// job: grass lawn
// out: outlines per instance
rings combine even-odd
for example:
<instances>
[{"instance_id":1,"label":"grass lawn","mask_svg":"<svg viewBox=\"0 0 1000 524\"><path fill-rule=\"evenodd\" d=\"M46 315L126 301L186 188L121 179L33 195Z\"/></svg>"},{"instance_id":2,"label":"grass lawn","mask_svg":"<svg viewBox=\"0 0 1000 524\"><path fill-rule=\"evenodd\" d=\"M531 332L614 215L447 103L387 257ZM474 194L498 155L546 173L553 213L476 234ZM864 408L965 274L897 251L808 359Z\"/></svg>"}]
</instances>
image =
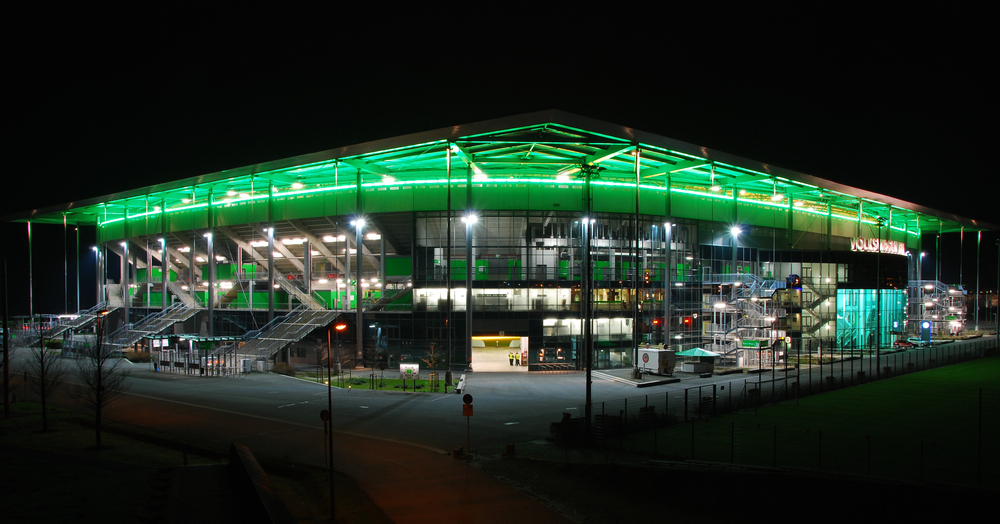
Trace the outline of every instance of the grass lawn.
<instances>
[{"instance_id":1,"label":"grass lawn","mask_svg":"<svg viewBox=\"0 0 1000 524\"><path fill-rule=\"evenodd\" d=\"M916 373L761 408L756 415L752 411L713 418L706 421L629 435L620 441L623 448L653 452L655 433L657 454L672 458L819 470L827 472L875 476L880 478L1000 488L1000 358L988 358Z\"/></svg>"},{"instance_id":2,"label":"grass lawn","mask_svg":"<svg viewBox=\"0 0 1000 524\"><path fill-rule=\"evenodd\" d=\"M444 372L439 373L437 382L433 385L429 379L411 380L403 380L398 378L398 372L388 373L376 372L376 378L373 382L368 371L356 371L352 373L333 377L333 385L338 388L369 389L392 391L399 391L433 393L452 393L453 389L445 386L444 377ZM320 375L312 371L299 371L294 377L304 380L325 384L326 374ZM424 377L429 374L423 373Z\"/></svg>"}]
</instances>

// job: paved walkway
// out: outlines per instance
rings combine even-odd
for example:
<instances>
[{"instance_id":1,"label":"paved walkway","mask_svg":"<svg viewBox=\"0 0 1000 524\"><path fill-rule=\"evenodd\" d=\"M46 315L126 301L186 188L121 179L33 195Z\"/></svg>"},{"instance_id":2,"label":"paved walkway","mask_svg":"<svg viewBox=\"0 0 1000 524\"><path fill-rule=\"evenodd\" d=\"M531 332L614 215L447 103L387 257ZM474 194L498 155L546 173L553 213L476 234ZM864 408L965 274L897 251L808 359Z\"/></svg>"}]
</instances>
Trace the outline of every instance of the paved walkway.
<instances>
[{"instance_id":1,"label":"paved walkway","mask_svg":"<svg viewBox=\"0 0 1000 524\"><path fill-rule=\"evenodd\" d=\"M335 468L351 477L394 522L451 522L476 523L547 522L558 523L571 521L536 500L444 451L424 446L339 432L334 432ZM312 427L143 397L126 395L106 411L108 418L207 443L214 448L223 448L233 441L247 445L256 456L279 460L291 465L298 464L321 467L325 461L323 431Z\"/></svg>"}]
</instances>

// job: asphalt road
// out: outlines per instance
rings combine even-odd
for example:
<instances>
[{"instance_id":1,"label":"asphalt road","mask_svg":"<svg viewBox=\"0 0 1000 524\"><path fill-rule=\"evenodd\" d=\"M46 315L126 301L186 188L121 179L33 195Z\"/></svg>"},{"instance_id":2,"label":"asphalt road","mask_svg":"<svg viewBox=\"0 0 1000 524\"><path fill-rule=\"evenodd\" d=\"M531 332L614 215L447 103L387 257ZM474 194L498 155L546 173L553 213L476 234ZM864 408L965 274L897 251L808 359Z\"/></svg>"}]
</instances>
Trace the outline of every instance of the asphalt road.
<instances>
[{"instance_id":1,"label":"asphalt road","mask_svg":"<svg viewBox=\"0 0 1000 524\"><path fill-rule=\"evenodd\" d=\"M566 522L566 518L528 496L455 458L447 452L465 444L467 435L461 395L333 389L334 467L352 477L394 522ZM294 465L321 467L325 462L325 438L319 412L327 407L327 389L324 385L273 374L252 374L244 377L214 378L154 372L146 365L133 365L129 391L105 410L108 418L226 450L230 442L243 443L256 453ZM468 373L467 393L474 395L474 416L468 421L471 449L547 437L550 425L566 412L582 414L585 373ZM680 374L681 382L641 389L623 378L629 370L594 372L593 399L595 403L645 395L680 394L688 387L757 379L742 375L705 377ZM917 349L884 358L883 366L892 358L899 365L926 357L928 349ZM72 385L67 385L52 400L53 404L73 404ZM839 371L838 367L813 368L813 383ZM855 370L872 368L871 358L843 364ZM30 352L21 348L16 358L23 360ZM800 370L799 381L806 382L808 370ZM61 365L73 366L70 359L59 359ZM967 345L958 343L951 351L961 351ZM773 375L767 371L760 379L769 380ZM774 378L784 378L785 372L778 371ZM17 362L11 369L23 369Z\"/></svg>"}]
</instances>

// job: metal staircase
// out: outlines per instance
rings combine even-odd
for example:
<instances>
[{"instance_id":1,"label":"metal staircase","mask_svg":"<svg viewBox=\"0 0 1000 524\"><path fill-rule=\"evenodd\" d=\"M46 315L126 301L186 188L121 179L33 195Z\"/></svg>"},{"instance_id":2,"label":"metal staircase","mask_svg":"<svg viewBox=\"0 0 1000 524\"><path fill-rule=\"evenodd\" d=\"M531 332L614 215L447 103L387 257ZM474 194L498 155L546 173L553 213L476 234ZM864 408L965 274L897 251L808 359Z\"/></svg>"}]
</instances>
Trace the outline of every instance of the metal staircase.
<instances>
[{"instance_id":1,"label":"metal staircase","mask_svg":"<svg viewBox=\"0 0 1000 524\"><path fill-rule=\"evenodd\" d=\"M401 298L407 294L412 294L412 288L408 287L393 290L393 293L388 293L377 300L372 301L367 299L363 302L366 311L382 311L389 304Z\"/></svg>"},{"instance_id":2,"label":"metal staircase","mask_svg":"<svg viewBox=\"0 0 1000 524\"><path fill-rule=\"evenodd\" d=\"M277 317L259 330L248 333L244 342L239 343L236 349L230 346L217 349L217 353L228 353L235 350L238 354L247 358L270 359L279 351L291 344L300 340L315 330L329 325L340 313L336 311L311 309L304 304L298 307L283 317Z\"/></svg>"},{"instance_id":3,"label":"metal staircase","mask_svg":"<svg viewBox=\"0 0 1000 524\"><path fill-rule=\"evenodd\" d=\"M77 331L87 328L99 317L101 312L107 310L109 313L118 308L109 308L106 302L102 302L86 310L79 312L76 318L65 320L53 326L44 332L45 339L53 339L60 336L68 330ZM42 333L36 330L25 331L18 340L18 344L29 347L37 343Z\"/></svg>"},{"instance_id":4,"label":"metal staircase","mask_svg":"<svg viewBox=\"0 0 1000 524\"><path fill-rule=\"evenodd\" d=\"M135 324L127 324L107 336L108 344L113 347L122 348L133 345L144 336L158 334L177 323L187 320L198 313L198 309L188 307L181 301L155 314L147 316Z\"/></svg>"}]
</instances>

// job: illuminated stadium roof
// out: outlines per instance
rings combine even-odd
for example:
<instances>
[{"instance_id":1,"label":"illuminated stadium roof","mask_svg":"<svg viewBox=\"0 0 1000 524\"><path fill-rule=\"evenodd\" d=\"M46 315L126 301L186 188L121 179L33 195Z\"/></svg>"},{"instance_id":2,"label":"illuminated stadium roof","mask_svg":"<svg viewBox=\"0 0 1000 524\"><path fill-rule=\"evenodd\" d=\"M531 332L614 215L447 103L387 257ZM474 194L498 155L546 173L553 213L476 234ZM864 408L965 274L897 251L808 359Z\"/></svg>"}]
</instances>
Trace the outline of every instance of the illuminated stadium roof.
<instances>
[{"instance_id":1,"label":"illuminated stadium roof","mask_svg":"<svg viewBox=\"0 0 1000 524\"><path fill-rule=\"evenodd\" d=\"M772 207L873 223L878 216L888 219L891 228L912 233L919 231L947 232L965 229L997 229L994 225L931 209L876 193L645 132L554 110L550 110L452 127L375 141L144 187L6 217L11 220L63 223L78 225L98 225L163 213L180 213L210 206L231 206L274 198L284 199L312 195L388 189L444 184L450 163L452 184L465 184L467 176L475 182L524 185L540 184L567 189L584 185L583 170L591 172L591 184L635 188L637 171L640 186L646 191L680 193Z\"/></svg>"}]
</instances>

